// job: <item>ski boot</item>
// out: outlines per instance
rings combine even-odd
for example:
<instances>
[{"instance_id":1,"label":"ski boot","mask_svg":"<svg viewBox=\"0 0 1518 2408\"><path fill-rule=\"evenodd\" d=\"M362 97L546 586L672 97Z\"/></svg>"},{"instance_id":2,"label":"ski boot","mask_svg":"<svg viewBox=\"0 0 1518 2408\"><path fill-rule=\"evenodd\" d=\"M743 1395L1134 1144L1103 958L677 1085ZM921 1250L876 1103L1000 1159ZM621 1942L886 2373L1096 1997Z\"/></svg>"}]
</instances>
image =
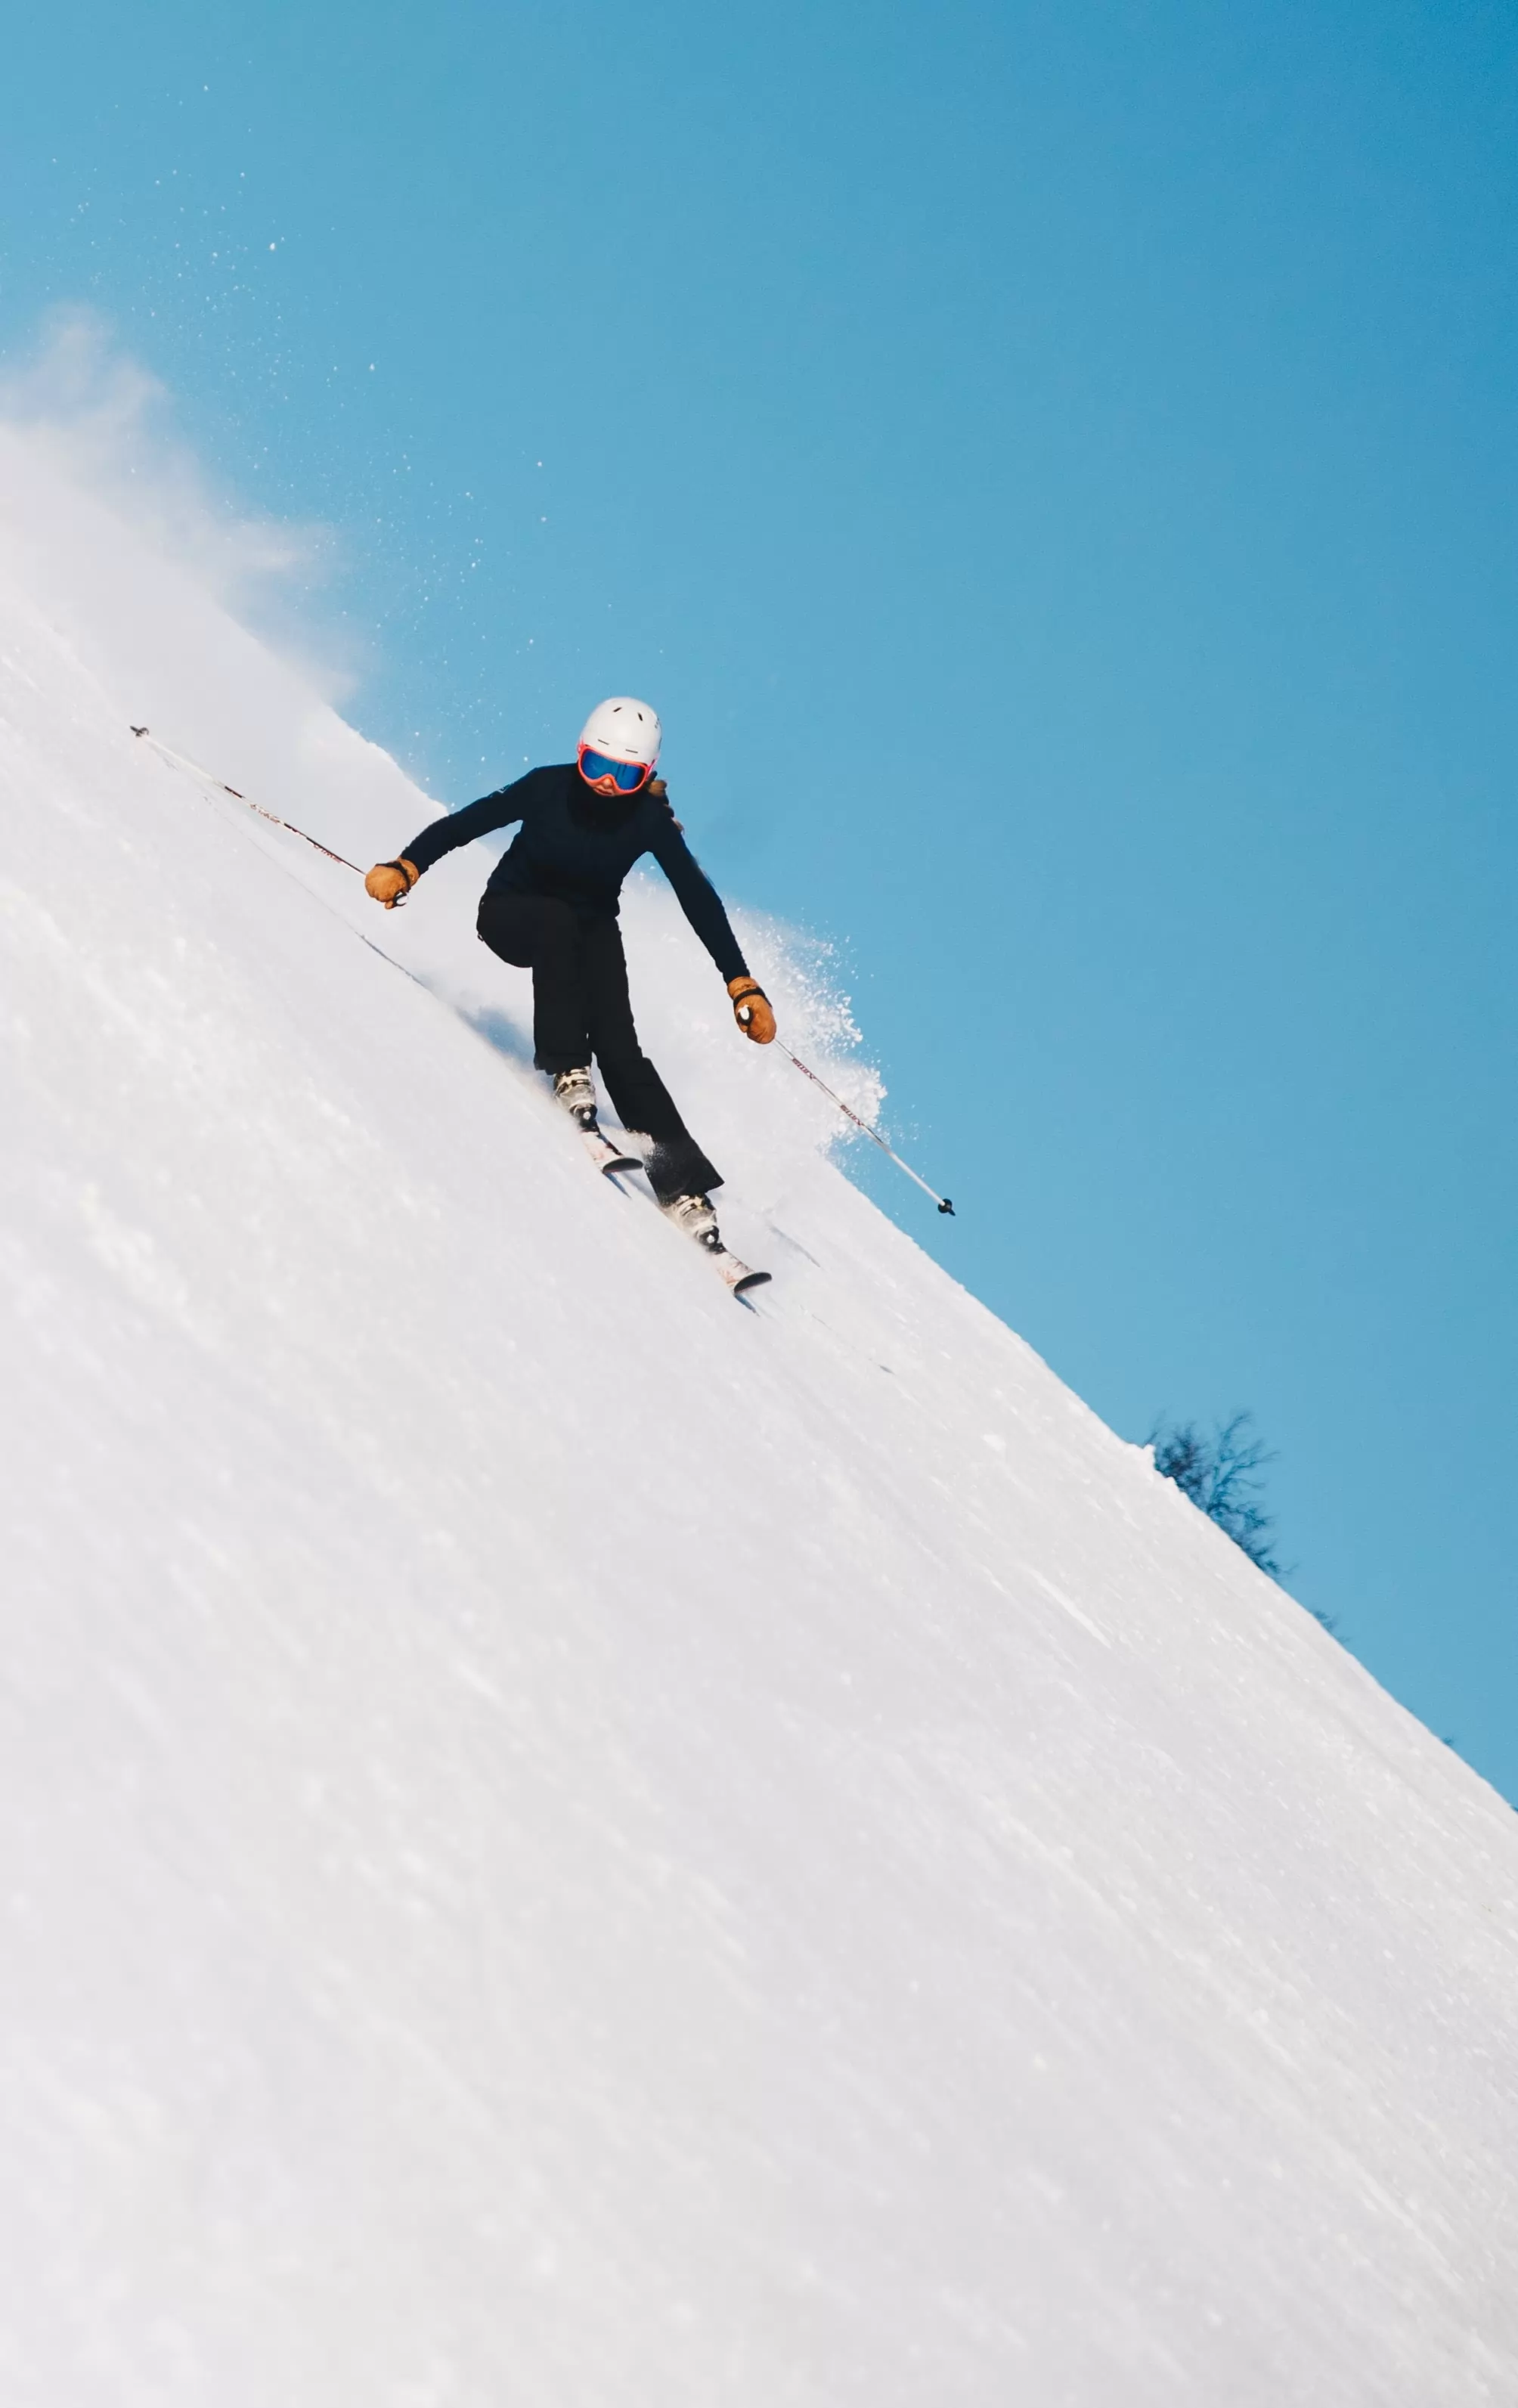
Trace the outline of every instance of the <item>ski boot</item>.
<instances>
[{"instance_id":1,"label":"ski boot","mask_svg":"<svg viewBox=\"0 0 1518 2408\"><path fill-rule=\"evenodd\" d=\"M567 1069L552 1075L552 1087L555 1099L563 1105L583 1134L594 1134L597 1127L597 1106L594 1087L589 1067Z\"/></svg>"},{"instance_id":2,"label":"ski boot","mask_svg":"<svg viewBox=\"0 0 1518 2408\"><path fill-rule=\"evenodd\" d=\"M570 1115L596 1168L611 1178L643 1168L641 1156L612 1145L598 1127L595 1090L588 1066L570 1069L552 1075L553 1095Z\"/></svg>"},{"instance_id":3,"label":"ski boot","mask_svg":"<svg viewBox=\"0 0 1518 2408\"><path fill-rule=\"evenodd\" d=\"M660 1206L666 1218L695 1241L711 1261L725 1287L739 1296L770 1281L770 1273L753 1269L731 1254L721 1239L714 1209L705 1194L689 1193L677 1196Z\"/></svg>"},{"instance_id":4,"label":"ski boot","mask_svg":"<svg viewBox=\"0 0 1518 2408\"><path fill-rule=\"evenodd\" d=\"M709 1197L703 1194L683 1194L662 1204L661 1209L679 1229L709 1251L721 1251L721 1242L715 1212Z\"/></svg>"}]
</instances>

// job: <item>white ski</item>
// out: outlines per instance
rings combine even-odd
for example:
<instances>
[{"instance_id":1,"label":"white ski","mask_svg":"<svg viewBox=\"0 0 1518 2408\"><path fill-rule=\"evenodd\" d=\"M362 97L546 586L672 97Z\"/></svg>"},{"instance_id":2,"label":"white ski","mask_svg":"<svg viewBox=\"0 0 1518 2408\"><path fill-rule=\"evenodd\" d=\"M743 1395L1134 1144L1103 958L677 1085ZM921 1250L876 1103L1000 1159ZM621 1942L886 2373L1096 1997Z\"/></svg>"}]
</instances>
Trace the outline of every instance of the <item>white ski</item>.
<instances>
[{"instance_id":1,"label":"white ski","mask_svg":"<svg viewBox=\"0 0 1518 2408\"><path fill-rule=\"evenodd\" d=\"M580 1133L592 1161L602 1173L609 1176L639 1170L644 1168L641 1157L619 1152L597 1128L582 1128Z\"/></svg>"},{"instance_id":2,"label":"white ski","mask_svg":"<svg viewBox=\"0 0 1518 2408\"><path fill-rule=\"evenodd\" d=\"M769 1273L751 1268L725 1247L713 1222L707 1226L689 1233L701 1252L708 1256L725 1286L736 1295L742 1295L752 1288L768 1283L771 1277Z\"/></svg>"},{"instance_id":3,"label":"white ski","mask_svg":"<svg viewBox=\"0 0 1518 2408\"><path fill-rule=\"evenodd\" d=\"M766 1271L751 1268L719 1241L712 1245L698 1241L709 1255L724 1285L736 1295L741 1296L753 1288L770 1282L772 1275Z\"/></svg>"}]
</instances>

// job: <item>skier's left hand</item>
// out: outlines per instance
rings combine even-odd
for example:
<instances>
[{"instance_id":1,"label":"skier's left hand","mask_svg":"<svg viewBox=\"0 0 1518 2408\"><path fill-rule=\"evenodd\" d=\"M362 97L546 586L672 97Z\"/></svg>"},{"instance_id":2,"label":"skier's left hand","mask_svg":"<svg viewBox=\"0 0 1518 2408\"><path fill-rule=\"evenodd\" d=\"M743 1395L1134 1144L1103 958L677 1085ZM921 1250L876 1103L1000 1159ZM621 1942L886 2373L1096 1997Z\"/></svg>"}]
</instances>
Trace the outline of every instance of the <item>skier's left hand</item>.
<instances>
[{"instance_id":1,"label":"skier's left hand","mask_svg":"<svg viewBox=\"0 0 1518 2408\"><path fill-rule=\"evenodd\" d=\"M729 982L727 990L733 1001L735 1016L744 1034L756 1043L766 1044L774 1040L777 1031L774 1012L762 988L751 977L743 976Z\"/></svg>"},{"instance_id":2,"label":"skier's left hand","mask_svg":"<svg viewBox=\"0 0 1518 2408\"><path fill-rule=\"evenodd\" d=\"M421 874L415 865L406 857L377 865L366 873L365 882L366 894L391 910L403 901Z\"/></svg>"}]
</instances>

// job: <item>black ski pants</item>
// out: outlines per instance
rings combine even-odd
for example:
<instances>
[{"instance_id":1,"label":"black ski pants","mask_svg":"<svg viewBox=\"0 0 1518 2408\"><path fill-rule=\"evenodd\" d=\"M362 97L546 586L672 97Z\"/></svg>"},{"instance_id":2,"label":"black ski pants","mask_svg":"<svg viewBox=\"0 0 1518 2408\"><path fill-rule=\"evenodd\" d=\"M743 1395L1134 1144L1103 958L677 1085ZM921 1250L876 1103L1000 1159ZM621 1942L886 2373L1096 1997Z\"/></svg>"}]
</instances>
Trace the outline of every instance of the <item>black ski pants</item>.
<instances>
[{"instance_id":1,"label":"black ski pants","mask_svg":"<svg viewBox=\"0 0 1518 2408\"><path fill-rule=\"evenodd\" d=\"M661 1201L684 1193L704 1193L722 1182L720 1175L691 1137L653 1063L641 1051L633 1017L621 929L616 917L539 895L487 892L482 897L477 924L480 937L500 958L533 971L535 1064L550 1075L598 1062L614 1110L623 1128L645 1134L654 1142L648 1171Z\"/></svg>"}]
</instances>

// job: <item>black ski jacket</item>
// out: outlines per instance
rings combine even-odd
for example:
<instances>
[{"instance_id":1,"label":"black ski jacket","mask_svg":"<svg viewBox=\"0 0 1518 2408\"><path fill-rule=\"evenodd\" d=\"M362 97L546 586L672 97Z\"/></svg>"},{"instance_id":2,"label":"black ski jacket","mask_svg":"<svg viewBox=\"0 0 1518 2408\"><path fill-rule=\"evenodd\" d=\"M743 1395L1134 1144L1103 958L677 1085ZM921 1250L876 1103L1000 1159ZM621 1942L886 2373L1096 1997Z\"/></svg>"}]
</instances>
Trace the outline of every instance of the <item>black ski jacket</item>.
<instances>
[{"instance_id":1,"label":"black ski jacket","mask_svg":"<svg viewBox=\"0 0 1518 2408\"><path fill-rule=\"evenodd\" d=\"M634 864L647 853L662 867L695 932L702 940L725 982L750 974L721 900L690 851L664 795L645 790L632 796L604 797L594 793L572 763L537 767L514 782L432 823L405 850L405 856L423 872L443 854L481 836L521 821L521 829L487 882L486 894L515 893L552 897L584 910L617 917L622 885Z\"/></svg>"}]
</instances>

